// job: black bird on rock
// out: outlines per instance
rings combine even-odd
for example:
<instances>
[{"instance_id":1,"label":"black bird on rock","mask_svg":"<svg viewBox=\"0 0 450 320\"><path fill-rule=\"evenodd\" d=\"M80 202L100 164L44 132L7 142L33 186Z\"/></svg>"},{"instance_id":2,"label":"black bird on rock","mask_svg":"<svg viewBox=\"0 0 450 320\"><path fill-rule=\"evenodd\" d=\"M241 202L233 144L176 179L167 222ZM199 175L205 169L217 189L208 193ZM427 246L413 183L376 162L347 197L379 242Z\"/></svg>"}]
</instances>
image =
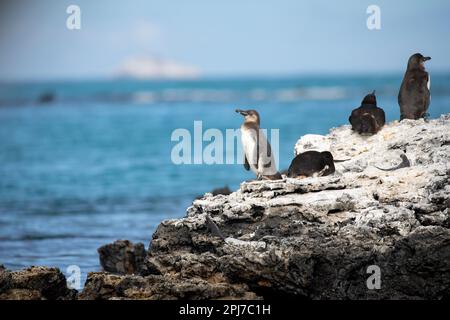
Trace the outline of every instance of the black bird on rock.
<instances>
[{"instance_id":1,"label":"black bird on rock","mask_svg":"<svg viewBox=\"0 0 450 320\"><path fill-rule=\"evenodd\" d=\"M292 161L288 170L287 176L291 178L298 178L313 177L326 176L331 174L335 172L334 160L332 154L327 151L322 152L316 151L307 151L297 155Z\"/></svg>"},{"instance_id":2,"label":"black bird on rock","mask_svg":"<svg viewBox=\"0 0 450 320\"><path fill-rule=\"evenodd\" d=\"M385 113L383 109L377 107L377 102L375 92L374 90L373 92L365 96L359 108L353 110L350 117L349 116L349 121L352 125L352 129L362 135L375 134L384 126L385 122Z\"/></svg>"},{"instance_id":3,"label":"black bird on rock","mask_svg":"<svg viewBox=\"0 0 450 320\"><path fill-rule=\"evenodd\" d=\"M401 85L398 97L398 103L400 107L400 111L401 115L400 120L407 119L411 119L416 120L422 118L426 118L428 114L427 113L430 103L430 77L428 73L425 69L424 63L429 60L431 60L431 57L424 57L421 53L416 53L409 58L407 69Z\"/></svg>"}]
</instances>

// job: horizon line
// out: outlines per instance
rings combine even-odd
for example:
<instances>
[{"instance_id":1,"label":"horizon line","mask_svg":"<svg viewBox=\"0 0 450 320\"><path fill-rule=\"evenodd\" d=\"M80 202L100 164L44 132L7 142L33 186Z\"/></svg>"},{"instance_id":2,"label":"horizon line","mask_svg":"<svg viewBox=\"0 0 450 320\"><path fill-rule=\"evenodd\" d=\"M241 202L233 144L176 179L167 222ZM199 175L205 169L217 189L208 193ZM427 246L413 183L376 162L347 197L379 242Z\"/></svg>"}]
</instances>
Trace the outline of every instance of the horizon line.
<instances>
[{"instance_id":1,"label":"horizon line","mask_svg":"<svg viewBox=\"0 0 450 320\"><path fill-rule=\"evenodd\" d=\"M124 81L147 82L189 82L206 81L229 80L261 80L298 78L313 77L336 77L340 76L345 77L364 77L371 76L375 77L384 76L403 76L405 70L387 70L383 71L350 71L346 72L340 71L313 71L303 72L281 73L248 73L222 74L218 73L202 74L196 77L153 77L144 78L128 76L95 75L89 76L76 76L46 77L36 78L38 77L8 78L0 79L0 84L20 84L43 83L52 83L56 82L61 83L66 83L86 81L91 82L109 82ZM447 70L433 71L433 75L450 75L450 69Z\"/></svg>"}]
</instances>

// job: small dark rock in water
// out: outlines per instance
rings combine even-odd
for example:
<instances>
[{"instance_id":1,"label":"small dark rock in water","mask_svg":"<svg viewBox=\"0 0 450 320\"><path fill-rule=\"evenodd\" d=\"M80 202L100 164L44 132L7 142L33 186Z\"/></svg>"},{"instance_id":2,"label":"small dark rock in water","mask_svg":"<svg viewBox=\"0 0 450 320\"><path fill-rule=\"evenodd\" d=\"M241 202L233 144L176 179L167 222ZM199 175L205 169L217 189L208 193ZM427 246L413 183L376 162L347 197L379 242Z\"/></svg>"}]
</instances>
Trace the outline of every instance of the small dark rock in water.
<instances>
[{"instance_id":1,"label":"small dark rock in water","mask_svg":"<svg viewBox=\"0 0 450 320\"><path fill-rule=\"evenodd\" d=\"M9 271L0 267L0 300L68 300L75 299L77 293L76 290L68 289L66 279L59 269L46 267L32 267L17 271Z\"/></svg>"},{"instance_id":2,"label":"small dark rock in water","mask_svg":"<svg viewBox=\"0 0 450 320\"><path fill-rule=\"evenodd\" d=\"M38 99L38 102L41 104L45 104L53 102L55 100L55 96L54 94L50 92L45 92L47 93L43 93Z\"/></svg>"},{"instance_id":3,"label":"small dark rock in water","mask_svg":"<svg viewBox=\"0 0 450 320\"><path fill-rule=\"evenodd\" d=\"M104 271L105 271L117 274L139 274L146 254L144 244L140 243L134 244L127 240L118 240L113 243L102 246L98 250L100 263Z\"/></svg>"}]
</instances>

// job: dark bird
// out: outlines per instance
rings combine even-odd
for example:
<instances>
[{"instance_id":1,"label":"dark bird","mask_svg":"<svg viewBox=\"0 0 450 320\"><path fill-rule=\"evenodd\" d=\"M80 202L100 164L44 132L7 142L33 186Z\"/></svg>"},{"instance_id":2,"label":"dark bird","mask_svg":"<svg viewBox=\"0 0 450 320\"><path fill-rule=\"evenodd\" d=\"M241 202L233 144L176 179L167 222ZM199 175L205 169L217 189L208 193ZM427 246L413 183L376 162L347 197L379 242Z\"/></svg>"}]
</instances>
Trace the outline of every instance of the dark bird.
<instances>
[{"instance_id":1,"label":"dark bird","mask_svg":"<svg viewBox=\"0 0 450 320\"><path fill-rule=\"evenodd\" d=\"M352 130L364 135L371 134L375 134L384 126L385 122L385 113L383 109L377 107L377 102L375 92L374 90L372 93L365 96L359 108L353 110L349 118L349 122L350 122L352 126Z\"/></svg>"},{"instance_id":2,"label":"dark bird","mask_svg":"<svg viewBox=\"0 0 450 320\"><path fill-rule=\"evenodd\" d=\"M431 59L430 57L424 57L421 53L416 53L409 58L407 69L401 85L398 97L398 101L400 108L400 113L401 115L400 120L407 119L411 119L415 120L429 116L427 113L430 103L430 77L428 73L425 69L425 62Z\"/></svg>"},{"instance_id":3,"label":"dark bird","mask_svg":"<svg viewBox=\"0 0 450 320\"><path fill-rule=\"evenodd\" d=\"M296 156L292 161L288 170L287 176L291 178L297 178L319 176L326 176L331 174L335 172L334 161L333 157L331 153L327 151L322 152L314 151L307 151Z\"/></svg>"}]
</instances>

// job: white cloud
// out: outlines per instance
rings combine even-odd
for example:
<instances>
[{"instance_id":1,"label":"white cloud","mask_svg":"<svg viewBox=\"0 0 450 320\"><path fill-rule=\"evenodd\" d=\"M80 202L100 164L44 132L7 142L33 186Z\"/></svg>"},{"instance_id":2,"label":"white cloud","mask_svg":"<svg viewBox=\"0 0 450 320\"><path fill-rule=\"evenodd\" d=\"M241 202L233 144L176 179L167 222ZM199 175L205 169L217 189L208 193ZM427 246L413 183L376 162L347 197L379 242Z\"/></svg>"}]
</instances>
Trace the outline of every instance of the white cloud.
<instances>
[{"instance_id":1,"label":"white cloud","mask_svg":"<svg viewBox=\"0 0 450 320\"><path fill-rule=\"evenodd\" d=\"M165 58L160 58L165 56L165 52L163 43L164 37L162 30L159 25L147 20L141 20L133 24L129 30L124 34L125 38L122 37L122 42L132 41L135 52L121 63L114 73L115 76L142 79L188 79L197 78L200 72L196 67Z\"/></svg>"},{"instance_id":2,"label":"white cloud","mask_svg":"<svg viewBox=\"0 0 450 320\"><path fill-rule=\"evenodd\" d=\"M194 79L199 77L200 73L198 68L171 60L146 56L134 57L125 60L116 73L117 76L122 77L128 77L140 79Z\"/></svg>"}]
</instances>

